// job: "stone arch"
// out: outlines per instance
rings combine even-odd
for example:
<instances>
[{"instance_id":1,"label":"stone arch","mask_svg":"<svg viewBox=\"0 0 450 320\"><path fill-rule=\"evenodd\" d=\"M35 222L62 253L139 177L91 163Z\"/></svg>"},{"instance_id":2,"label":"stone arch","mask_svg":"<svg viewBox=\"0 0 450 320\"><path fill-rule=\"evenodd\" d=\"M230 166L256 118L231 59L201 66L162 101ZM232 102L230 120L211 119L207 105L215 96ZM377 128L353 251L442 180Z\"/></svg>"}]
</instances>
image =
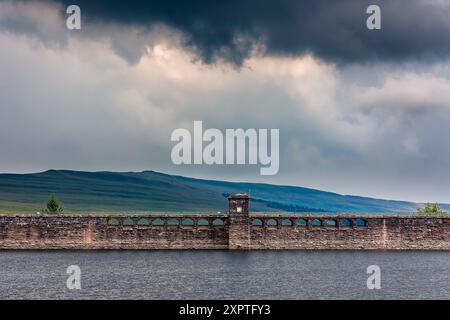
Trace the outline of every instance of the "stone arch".
<instances>
[{"instance_id":1,"label":"stone arch","mask_svg":"<svg viewBox=\"0 0 450 320\"><path fill-rule=\"evenodd\" d=\"M140 226L145 225L143 226L148 225L150 224L149 220L145 218L142 218L137 221L137 225L142 225Z\"/></svg>"},{"instance_id":2,"label":"stone arch","mask_svg":"<svg viewBox=\"0 0 450 320\"><path fill-rule=\"evenodd\" d=\"M179 226L180 224L180 220L177 218L169 218L167 221L167 225L170 226Z\"/></svg>"},{"instance_id":3,"label":"stone arch","mask_svg":"<svg viewBox=\"0 0 450 320\"><path fill-rule=\"evenodd\" d=\"M184 218L181 223L184 226L194 226L195 224L194 220L191 218Z\"/></svg>"},{"instance_id":4,"label":"stone arch","mask_svg":"<svg viewBox=\"0 0 450 320\"><path fill-rule=\"evenodd\" d=\"M200 218L197 222L197 226L209 226L209 222L208 220L204 218Z\"/></svg>"},{"instance_id":5,"label":"stone arch","mask_svg":"<svg viewBox=\"0 0 450 320\"><path fill-rule=\"evenodd\" d=\"M350 219L346 218L342 219L340 222L340 226L343 227L351 227L352 225L352 223Z\"/></svg>"},{"instance_id":6,"label":"stone arch","mask_svg":"<svg viewBox=\"0 0 450 320\"><path fill-rule=\"evenodd\" d=\"M135 223L134 219L133 219L129 217L128 217L124 219L123 218L122 225L125 226L131 226L135 225Z\"/></svg>"},{"instance_id":7,"label":"stone arch","mask_svg":"<svg viewBox=\"0 0 450 320\"><path fill-rule=\"evenodd\" d=\"M322 226L322 222L321 220L316 218L315 220L314 218L311 222L311 226L314 227L320 227Z\"/></svg>"},{"instance_id":8,"label":"stone arch","mask_svg":"<svg viewBox=\"0 0 450 320\"><path fill-rule=\"evenodd\" d=\"M266 221L266 226L278 226L278 221L272 218L267 220Z\"/></svg>"},{"instance_id":9,"label":"stone arch","mask_svg":"<svg viewBox=\"0 0 450 320\"><path fill-rule=\"evenodd\" d=\"M217 219L213 220L212 225L215 226L223 226L225 224L223 219L219 218L215 218Z\"/></svg>"},{"instance_id":10,"label":"stone arch","mask_svg":"<svg viewBox=\"0 0 450 320\"><path fill-rule=\"evenodd\" d=\"M118 220L119 219L113 218L109 218L107 221L107 225L114 226L116 226L120 224Z\"/></svg>"},{"instance_id":11,"label":"stone arch","mask_svg":"<svg viewBox=\"0 0 450 320\"><path fill-rule=\"evenodd\" d=\"M297 225L303 227L309 226L308 225L308 223L306 219L300 218L298 219L297 220Z\"/></svg>"},{"instance_id":12,"label":"stone arch","mask_svg":"<svg viewBox=\"0 0 450 320\"><path fill-rule=\"evenodd\" d=\"M159 218L157 218L153 220L152 223L153 226L161 226L165 225L165 221L166 223L165 219Z\"/></svg>"},{"instance_id":13,"label":"stone arch","mask_svg":"<svg viewBox=\"0 0 450 320\"><path fill-rule=\"evenodd\" d=\"M367 221L365 219L359 218L357 220L356 218L355 225L357 227L363 227L367 226Z\"/></svg>"},{"instance_id":14,"label":"stone arch","mask_svg":"<svg viewBox=\"0 0 450 320\"><path fill-rule=\"evenodd\" d=\"M253 219L252 222L252 226L262 226L263 224L262 220L260 219Z\"/></svg>"},{"instance_id":15,"label":"stone arch","mask_svg":"<svg viewBox=\"0 0 450 320\"><path fill-rule=\"evenodd\" d=\"M286 219L288 218L282 220L282 226L293 226L293 223L291 219Z\"/></svg>"},{"instance_id":16,"label":"stone arch","mask_svg":"<svg viewBox=\"0 0 450 320\"><path fill-rule=\"evenodd\" d=\"M325 224L325 226L330 227L336 227L337 225L337 223L335 219L329 218L330 219L326 219Z\"/></svg>"}]
</instances>

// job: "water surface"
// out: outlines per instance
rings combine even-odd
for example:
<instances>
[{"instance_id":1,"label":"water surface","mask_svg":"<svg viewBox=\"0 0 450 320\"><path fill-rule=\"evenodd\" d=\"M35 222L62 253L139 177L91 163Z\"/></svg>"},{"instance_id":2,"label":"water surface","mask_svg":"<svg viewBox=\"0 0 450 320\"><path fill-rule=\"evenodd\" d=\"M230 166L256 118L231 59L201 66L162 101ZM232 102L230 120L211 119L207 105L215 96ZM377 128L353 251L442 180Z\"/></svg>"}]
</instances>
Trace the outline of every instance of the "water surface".
<instances>
[{"instance_id":1,"label":"water surface","mask_svg":"<svg viewBox=\"0 0 450 320\"><path fill-rule=\"evenodd\" d=\"M10 252L3 251L0 255L0 299L392 299L450 299L450 253L444 252L350 252L322 251L311 252L293 251L263 251L241 252L219 251L17 251ZM67 275L66 270L69 265L78 265L81 269L81 290L69 290L66 286ZM369 265L378 265L381 269L381 290L368 290L366 283L368 276L366 270Z\"/></svg>"}]
</instances>

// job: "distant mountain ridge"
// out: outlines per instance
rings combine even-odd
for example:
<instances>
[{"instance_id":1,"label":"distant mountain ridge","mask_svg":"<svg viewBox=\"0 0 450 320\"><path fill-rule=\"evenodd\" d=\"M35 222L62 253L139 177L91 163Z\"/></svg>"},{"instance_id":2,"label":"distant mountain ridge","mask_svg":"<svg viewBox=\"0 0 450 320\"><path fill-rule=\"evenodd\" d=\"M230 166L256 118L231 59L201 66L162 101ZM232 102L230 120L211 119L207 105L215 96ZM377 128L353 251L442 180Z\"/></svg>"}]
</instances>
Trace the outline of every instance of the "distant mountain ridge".
<instances>
[{"instance_id":1,"label":"distant mountain ridge","mask_svg":"<svg viewBox=\"0 0 450 320\"><path fill-rule=\"evenodd\" d=\"M65 170L51 170L40 173L26 174L0 174L0 212L33 212L41 210L46 200L54 193L62 200L67 212L97 212L101 211L116 212L170 211L225 211L227 207L226 196L231 193L242 192L251 192L251 211L324 212L379 213L399 213L416 212L418 204L411 202L386 200L344 195L301 187L272 185L268 184L231 182L198 179L172 175L152 171L136 172L88 172ZM450 205L444 203L443 208L450 209Z\"/></svg>"}]
</instances>

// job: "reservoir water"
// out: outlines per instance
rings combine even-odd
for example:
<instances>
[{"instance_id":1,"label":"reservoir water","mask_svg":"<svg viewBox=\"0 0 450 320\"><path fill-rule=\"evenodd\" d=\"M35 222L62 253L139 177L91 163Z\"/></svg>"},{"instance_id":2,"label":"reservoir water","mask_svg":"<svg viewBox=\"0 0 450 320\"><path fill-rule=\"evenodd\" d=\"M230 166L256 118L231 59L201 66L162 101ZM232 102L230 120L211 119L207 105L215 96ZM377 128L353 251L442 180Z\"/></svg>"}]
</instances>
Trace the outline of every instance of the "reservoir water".
<instances>
[{"instance_id":1,"label":"reservoir water","mask_svg":"<svg viewBox=\"0 0 450 320\"><path fill-rule=\"evenodd\" d=\"M317 251L313 252L291 251L263 251L241 252L218 251L13 251L2 251L0 255L0 299L450 299L450 252L355 252ZM81 290L69 290L65 284L69 276L66 272L69 265L78 265L81 271ZM371 265L378 265L381 271L381 289L367 289L367 267Z\"/></svg>"}]
</instances>

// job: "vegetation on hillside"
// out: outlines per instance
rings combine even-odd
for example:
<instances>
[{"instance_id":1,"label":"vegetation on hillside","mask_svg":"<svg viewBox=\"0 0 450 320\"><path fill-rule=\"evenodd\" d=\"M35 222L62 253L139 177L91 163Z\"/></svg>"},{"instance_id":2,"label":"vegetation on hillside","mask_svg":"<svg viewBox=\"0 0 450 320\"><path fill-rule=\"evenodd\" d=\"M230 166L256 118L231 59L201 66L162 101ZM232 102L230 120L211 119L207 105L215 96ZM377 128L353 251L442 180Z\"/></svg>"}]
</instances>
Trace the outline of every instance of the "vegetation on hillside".
<instances>
[{"instance_id":1,"label":"vegetation on hillside","mask_svg":"<svg viewBox=\"0 0 450 320\"><path fill-rule=\"evenodd\" d=\"M419 215L432 216L446 216L450 215L450 213L443 210L438 203L427 203L423 208L419 208L417 211L418 216Z\"/></svg>"},{"instance_id":2,"label":"vegetation on hillside","mask_svg":"<svg viewBox=\"0 0 450 320\"><path fill-rule=\"evenodd\" d=\"M50 199L50 200L47 201L46 206L44 209L45 214L46 213L55 214L63 213L64 210L62 205L59 199L54 195L52 195Z\"/></svg>"}]
</instances>

